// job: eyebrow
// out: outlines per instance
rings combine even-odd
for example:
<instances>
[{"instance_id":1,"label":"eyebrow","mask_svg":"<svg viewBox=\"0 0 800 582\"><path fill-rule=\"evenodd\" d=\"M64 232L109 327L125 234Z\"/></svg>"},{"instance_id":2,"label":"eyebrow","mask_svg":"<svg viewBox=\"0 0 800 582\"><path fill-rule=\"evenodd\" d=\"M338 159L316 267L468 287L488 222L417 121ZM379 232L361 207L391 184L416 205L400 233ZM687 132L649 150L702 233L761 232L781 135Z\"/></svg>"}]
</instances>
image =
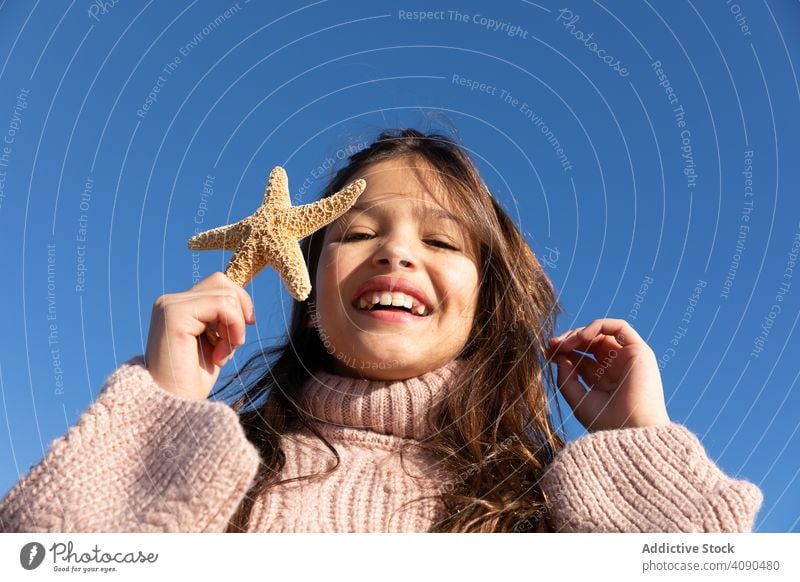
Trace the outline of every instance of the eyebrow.
<instances>
[{"instance_id":1,"label":"eyebrow","mask_svg":"<svg viewBox=\"0 0 800 582\"><path fill-rule=\"evenodd\" d=\"M431 217L439 219L449 220L456 223L460 223L459 219L451 213L443 209L420 204L413 206L412 212L413 218L422 219ZM357 201L342 217L346 216L354 212L362 212L368 214L374 214L380 211L376 205L368 205Z\"/></svg>"}]
</instances>

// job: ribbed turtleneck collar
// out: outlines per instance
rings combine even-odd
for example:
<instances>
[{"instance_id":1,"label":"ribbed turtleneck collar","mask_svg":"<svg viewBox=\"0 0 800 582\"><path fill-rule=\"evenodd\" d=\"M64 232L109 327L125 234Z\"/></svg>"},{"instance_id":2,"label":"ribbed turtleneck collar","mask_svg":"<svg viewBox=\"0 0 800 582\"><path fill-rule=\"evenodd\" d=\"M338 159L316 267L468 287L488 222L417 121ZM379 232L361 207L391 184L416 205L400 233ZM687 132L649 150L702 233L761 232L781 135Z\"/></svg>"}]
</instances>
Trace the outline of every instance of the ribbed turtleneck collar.
<instances>
[{"instance_id":1,"label":"ribbed turtleneck collar","mask_svg":"<svg viewBox=\"0 0 800 582\"><path fill-rule=\"evenodd\" d=\"M347 377L320 371L311 376L301 388L298 394L298 404L319 421L339 426L363 429L394 436L420 440L435 432L435 416L439 405L451 388L455 375L464 364L463 360L454 360L444 366L419 376L403 380L379 381Z\"/></svg>"}]
</instances>

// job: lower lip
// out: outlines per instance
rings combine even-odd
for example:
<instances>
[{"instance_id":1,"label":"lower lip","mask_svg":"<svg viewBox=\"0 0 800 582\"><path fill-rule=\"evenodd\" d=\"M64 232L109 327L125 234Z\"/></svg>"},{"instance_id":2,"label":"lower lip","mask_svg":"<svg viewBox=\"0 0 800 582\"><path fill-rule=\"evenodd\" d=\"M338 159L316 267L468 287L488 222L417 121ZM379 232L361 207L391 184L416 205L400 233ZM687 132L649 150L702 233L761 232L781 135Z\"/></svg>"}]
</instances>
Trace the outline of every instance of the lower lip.
<instances>
[{"instance_id":1,"label":"lower lip","mask_svg":"<svg viewBox=\"0 0 800 582\"><path fill-rule=\"evenodd\" d=\"M426 320L428 316L418 316L403 311L385 310L370 311L358 309L358 312L368 317L387 322L396 323L417 323Z\"/></svg>"}]
</instances>

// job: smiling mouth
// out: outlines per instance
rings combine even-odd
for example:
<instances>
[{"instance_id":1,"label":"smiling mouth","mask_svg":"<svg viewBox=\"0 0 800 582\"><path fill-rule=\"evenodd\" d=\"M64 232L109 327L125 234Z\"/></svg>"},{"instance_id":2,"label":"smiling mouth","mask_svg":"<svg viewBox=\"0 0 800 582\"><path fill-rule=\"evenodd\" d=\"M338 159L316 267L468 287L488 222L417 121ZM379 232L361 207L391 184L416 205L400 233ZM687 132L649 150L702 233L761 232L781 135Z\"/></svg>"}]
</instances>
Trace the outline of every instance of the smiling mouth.
<instances>
[{"instance_id":1,"label":"smiling mouth","mask_svg":"<svg viewBox=\"0 0 800 582\"><path fill-rule=\"evenodd\" d=\"M367 292L357 299L354 303L353 307L360 311L371 313L384 312L404 313L419 318L424 318L430 316L432 310L426 305L414 297L402 293L380 292Z\"/></svg>"},{"instance_id":2,"label":"smiling mouth","mask_svg":"<svg viewBox=\"0 0 800 582\"><path fill-rule=\"evenodd\" d=\"M423 316L414 314L404 308L390 307L371 309L357 309L357 312L365 317L387 323L406 324L422 323L428 319L429 315Z\"/></svg>"}]
</instances>

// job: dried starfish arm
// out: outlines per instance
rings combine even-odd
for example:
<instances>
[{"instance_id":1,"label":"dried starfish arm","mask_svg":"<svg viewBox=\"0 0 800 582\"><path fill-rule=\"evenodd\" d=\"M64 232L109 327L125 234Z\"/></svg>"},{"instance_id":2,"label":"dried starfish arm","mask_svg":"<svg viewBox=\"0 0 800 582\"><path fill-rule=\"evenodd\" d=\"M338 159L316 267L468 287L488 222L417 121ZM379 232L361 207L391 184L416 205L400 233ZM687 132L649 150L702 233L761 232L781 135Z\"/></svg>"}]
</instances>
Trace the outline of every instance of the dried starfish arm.
<instances>
[{"instance_id":1,"label":"dried starfish arm","mask_svg":"<svg viewBox=\"0 0 800 582\"><path fill-rule=\"evenodd\" d=\"M262 206L275 209L291 208L291 202L288 185L288 176L284 168L280 166L276 166L270 173L267 185L265 188Z\"/></svg>"},{"instance_id":2,"label":"dried starfish arm","mask_svg":"<svg viewBox=\"0 0 800 582\"><path fill-rule=\"evenodd\" d=\"M284 243L277 248L273 259L275 267L293 298L298 301L303 301L307 299L311 290L311 286L309 274L300 247L296 244Z\"/></svg>"},{"instance_id":3,"label":"dried starfish arm","mask_svg":"<svg viewBox=\"0 0 800 582\"><path fill-rule=\"evenodd\" d=\"M243 288L251 281L262 267L271 264L271 258L265 255L260 247L259 241L255 240L251 238L246 240L242 246L237 250L231 258L226 268L225 273L232 281ZM253 267L258 264L258 268Z\"/></svg>"},{"instance_id":4,"label":"dried starfish arm","mask_svg":"<svg viewBox=\"0 0 800 582\"><path fill-rule=\"evenodd\" d=\"M286 230L298 240L306 237L338 218L347 212L366 187L366 180L360 179L349 184L342 190L331 196L310 204L293 207L287 217Z\"/></svg>"},{"instance_id":5,"label":"dried starfish arm","mask_svg":"<svg viewBox=\"0 0 800 582\"><path fill-rule=\"evenodd\" d=\"M208 230L197 234L190 239L187 244L188 248L195 250L236 250L240 245L246 234L249 229L240 222L230 225L223 226Z\"/></svg>"}]
</instances>

